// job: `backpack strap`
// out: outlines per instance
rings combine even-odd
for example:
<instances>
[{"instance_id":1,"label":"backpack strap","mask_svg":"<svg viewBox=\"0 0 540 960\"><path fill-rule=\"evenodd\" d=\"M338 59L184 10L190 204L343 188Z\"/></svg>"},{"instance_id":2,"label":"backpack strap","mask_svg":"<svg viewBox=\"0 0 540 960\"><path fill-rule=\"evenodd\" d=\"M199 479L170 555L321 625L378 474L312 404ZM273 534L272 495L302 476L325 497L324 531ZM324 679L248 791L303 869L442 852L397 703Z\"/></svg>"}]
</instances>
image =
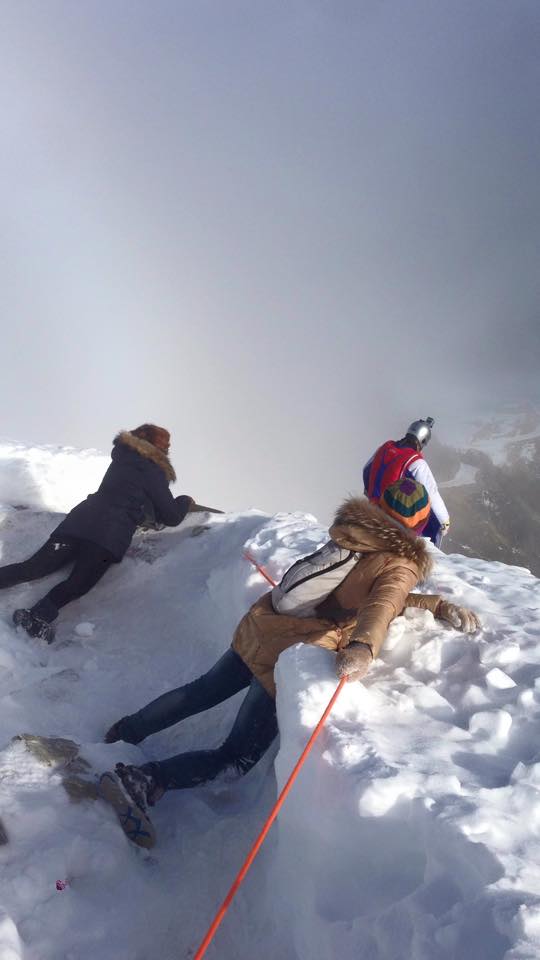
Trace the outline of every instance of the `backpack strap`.
<instances>
[{"instance_id":1,"label":"backpack strap","mask_svg":"<svg viewBox=\"0 0 540 960\"><path fill-rule=\"evenodd\" d=\"M278 585L273 590L271 595L274 612L302 617L315 616L315 608L323 600L338 586L356 564L360 555L353 551L342 548L330 540L322 548L310 555L299 560L289 568Z\"/></svg>"}]
</instances>

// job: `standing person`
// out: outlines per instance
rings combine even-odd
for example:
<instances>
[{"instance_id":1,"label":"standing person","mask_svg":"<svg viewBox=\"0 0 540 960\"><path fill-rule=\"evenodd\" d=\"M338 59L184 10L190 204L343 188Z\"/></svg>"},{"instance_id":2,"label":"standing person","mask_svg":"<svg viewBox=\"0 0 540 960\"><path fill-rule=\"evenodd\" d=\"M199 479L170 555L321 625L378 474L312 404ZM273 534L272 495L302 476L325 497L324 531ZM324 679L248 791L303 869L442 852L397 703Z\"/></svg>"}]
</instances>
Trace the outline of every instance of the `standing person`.
<instances>
[{"instance_id":1,"label":"standing person","mask_svg":"<svg viewBox=\"0 0 540 960\"><path fill-rule=\"evenodd\" d=\"M439 492L433 473L424 458L422 451L431 438L431 429L434 424L433 418L429 417L424 420L416 420L410 424L404 437L397 441L390 440L381 445L366 464L363 471L364 491L371 502L377 502L384 491L388 486L403 477L410 477L423 485L428 492L431 505L431 515L422 535L429 538L439 547L443 536L448 532L450 520L447 508Z\"/></svg>"},{"instance_id":2,"label":"standing person","mask_svg":"<svg viewBox=\"0 0 540 960\"><path fill-rule=\"evenodd\" d=\"M129 546L137 526L148 522L176 527L196 504L188 495L173 497L168 485L177 478L168 456L170 437L168 430L151 424L143 424L135 429L119 433L113 441L112 460L98 490L72 509L39 550L27 560L0 568L0 589L42 578L72 563L72 572L29 609L17 609L13 615L14 623L23 627L30 636L43 639L50 643L54 638L53 622L63 606L87 593L101 578L113 563L120 562Z\"/></svg>"},{"instance_id":3,"label":"standing person","mask_svg":"<svg viewBox=\"0 0 540 960\"><path fill-rule=\"evenodd\" d=\"M243 776L258 762L278 733L275 699L274 667L281 652L299 642L314 644L336 652L336 675L351 681L362 679L380 650L390 623L407 606L424 607L462 631L474 631L480 625L474 614L435 595L410 594L417 581L425 577L431 564L425 540L418 537L430 508L426 489L407 478L389 488L378 506L356 497L341 505L330 531L331 540L320 550L290 567L278 586L255 602L237 627L231 647L204 676L164 694L134 714L121 718L108 730L104 741L138 744L151 735L226 700L243 689L248 689L228 737L217 749L192 751L138 766L117 764L115 771L102 774L99 792L114 806L127 836L141 846L152 846L156 837L146 811L168 790L191 788L213 779L226 771Z\"/></svg>"}]
</instances>

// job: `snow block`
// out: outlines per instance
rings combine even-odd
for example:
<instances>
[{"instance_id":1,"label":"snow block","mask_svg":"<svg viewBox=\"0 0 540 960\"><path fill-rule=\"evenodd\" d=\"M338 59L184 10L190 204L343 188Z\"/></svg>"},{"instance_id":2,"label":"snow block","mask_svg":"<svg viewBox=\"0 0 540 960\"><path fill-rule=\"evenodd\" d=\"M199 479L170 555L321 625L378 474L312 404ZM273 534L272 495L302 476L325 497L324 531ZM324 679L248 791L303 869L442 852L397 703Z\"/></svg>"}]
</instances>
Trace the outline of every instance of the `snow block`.
<instances>
[{"instance_id":1,"label":"snow block","mask_svg":"<svg viewBox=\"0 0 540 960\"><path fill-rule=\"evenodd\" d=\"M4 960L23 960L23 948L16 925L8 915L0 910L0 957Z\"/></svg>"}]
</instances>

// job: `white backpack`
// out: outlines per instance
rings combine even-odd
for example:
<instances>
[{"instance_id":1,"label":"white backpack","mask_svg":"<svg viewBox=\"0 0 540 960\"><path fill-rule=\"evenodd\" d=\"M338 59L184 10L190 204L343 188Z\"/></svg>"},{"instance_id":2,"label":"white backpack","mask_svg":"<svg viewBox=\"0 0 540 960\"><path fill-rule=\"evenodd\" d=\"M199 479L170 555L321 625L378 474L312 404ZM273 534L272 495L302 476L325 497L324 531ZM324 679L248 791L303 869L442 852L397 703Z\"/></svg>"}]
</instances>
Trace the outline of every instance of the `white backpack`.
<instances>
[{"instance_id":1,"label":"white backpack","mask_svg":"<svg viewBox=\"0 0 540 960\"><path fill-rule=\"evenodd\" d=\"M345 578L358 561L361 554L341 548L331 540L321 548L312 554L295 562L287 571L278 585L272 591L271 596L274 612L301 617L316 616L316 608Z\"/></svg>"}]
</instances>

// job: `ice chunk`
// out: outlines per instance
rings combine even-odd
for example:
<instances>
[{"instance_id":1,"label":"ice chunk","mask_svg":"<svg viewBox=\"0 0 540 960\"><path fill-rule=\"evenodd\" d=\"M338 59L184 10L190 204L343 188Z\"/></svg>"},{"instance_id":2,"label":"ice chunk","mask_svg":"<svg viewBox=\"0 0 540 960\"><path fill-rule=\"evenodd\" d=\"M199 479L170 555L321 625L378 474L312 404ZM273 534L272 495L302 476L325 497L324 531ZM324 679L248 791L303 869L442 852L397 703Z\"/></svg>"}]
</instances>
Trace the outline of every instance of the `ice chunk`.
<instances>
[{"instance_id":1,"label":"ice chunk","mask_svg":"<svg viewBox=\"0 0 540 960\"><path fill-rule=\"evenodd\" d=\"M3 960L22 960L23 955L21 942L17 928L14 922L7 914L2 912L0 915L0 955Z\"/></svg>"},{"instance_id":2,"label":"ice chunk","mask_svg":"<svg viewBox=\"0 0 540 960\"><path fill-rule=\"evenodd\" d=\"M469 725L469 731L474 736L492 740L495 739L501 743L506 742L512 723L512 717L506 710L494 710L492 711L481 711L475 714L470 718Z\"/></svg>"},{"instance_id":3,"label":"ice chunk","mask_svg":"<svg viewBox=\"0 0 540 960\"><path fill-rule=\"evenodd\" d=\"M486 682L491 689L500 690L509 689L516 686L514 680L498 667L495 667L486 674Z\"/></svg>"}]
</instances>

